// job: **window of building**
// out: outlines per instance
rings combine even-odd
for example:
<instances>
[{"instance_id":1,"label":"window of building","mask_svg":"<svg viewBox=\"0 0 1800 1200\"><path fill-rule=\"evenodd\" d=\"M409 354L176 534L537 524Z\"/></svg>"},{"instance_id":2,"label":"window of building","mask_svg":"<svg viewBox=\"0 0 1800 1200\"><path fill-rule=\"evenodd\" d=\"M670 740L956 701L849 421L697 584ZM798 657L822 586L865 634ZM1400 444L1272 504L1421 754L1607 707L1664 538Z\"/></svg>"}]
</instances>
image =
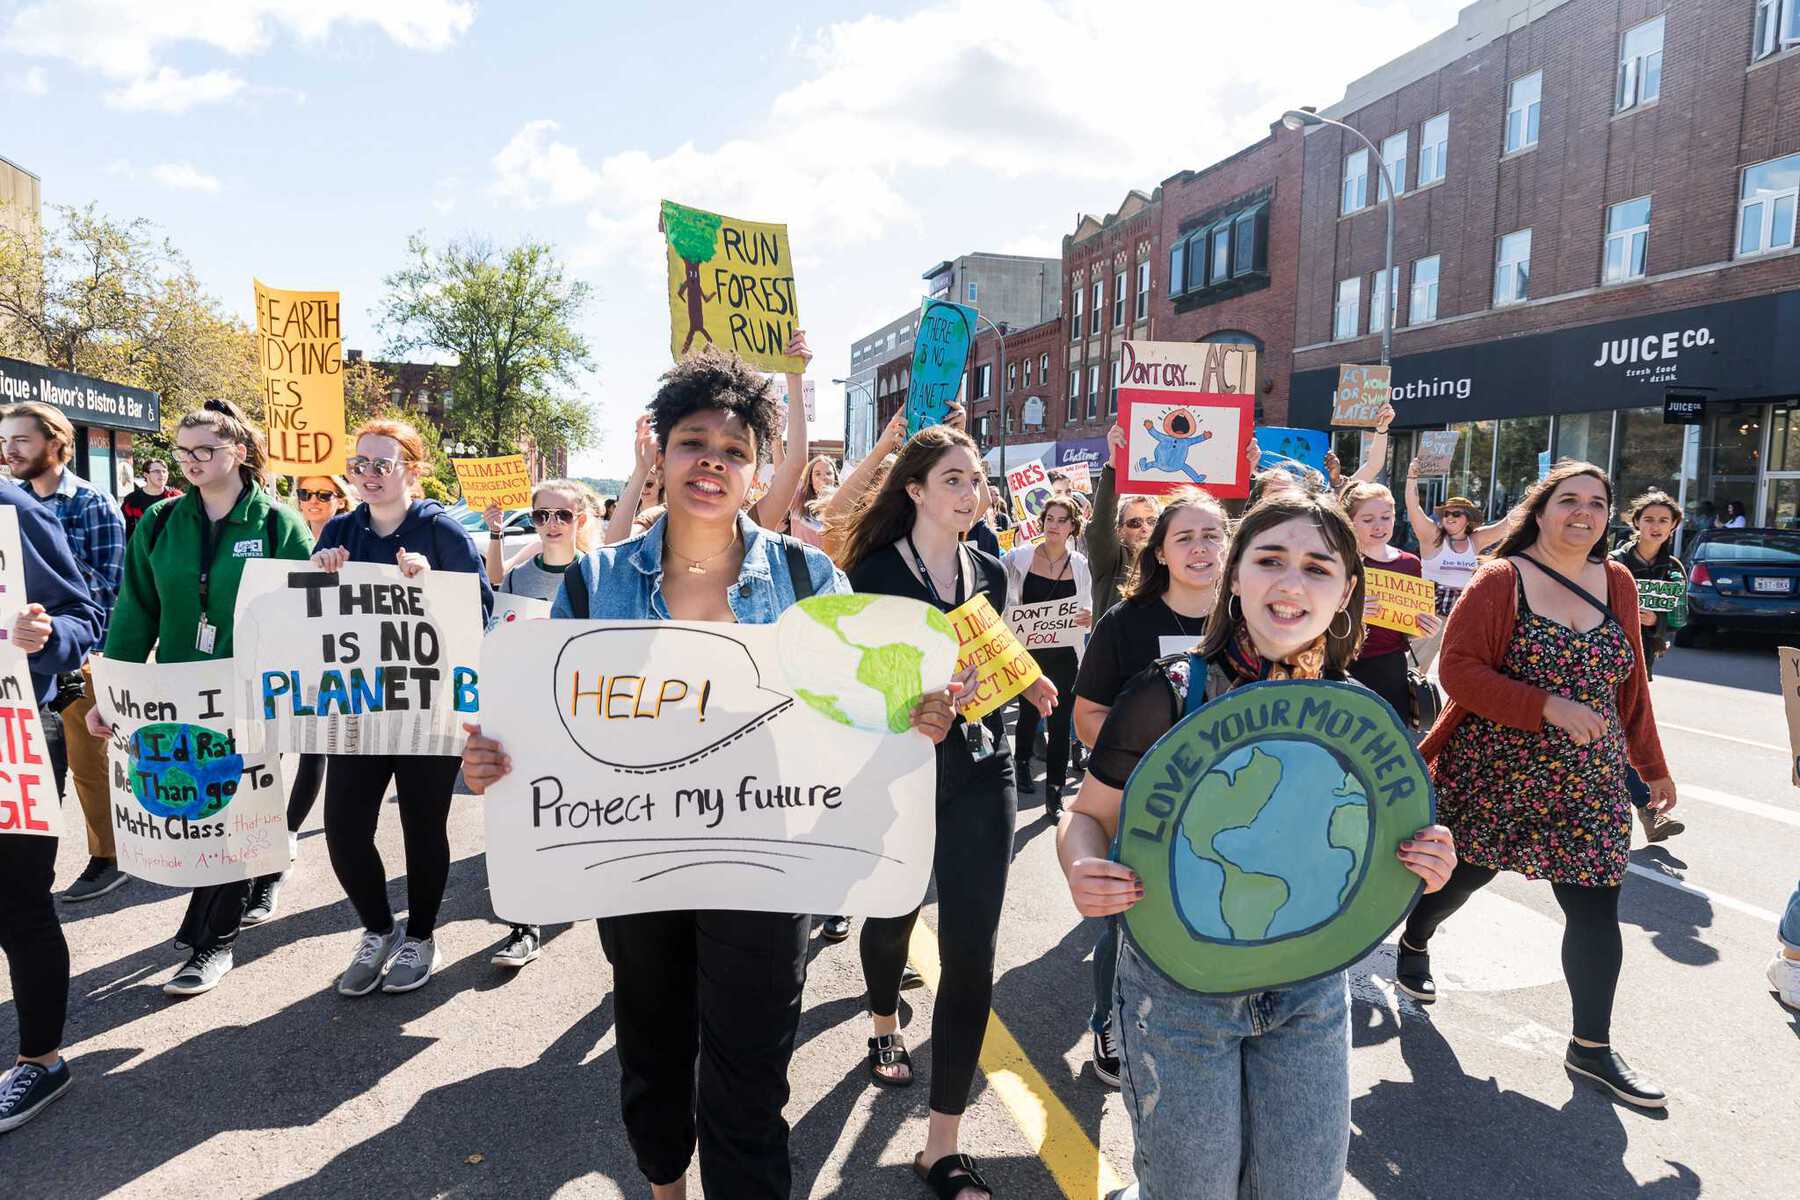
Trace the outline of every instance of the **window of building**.
<instances>
[{"instance_id":1,"label":"window of building","mask_svg":"<svg viewBox=\"0 0 1800 1200\"><path fill-rule=\"evenodd\" d=\"M1437 320L1440 257L1435 255L1414 261L1412 271L1412 283L1408 322L1410 326Z\"/></svg>"},{"instance_id":2,"label":"window of building","mask_svg":"<svg viewBox=\"0 0 1800 1200\"><path fill-rule=\"evenodd\" d=\"M988 397L991 393L991 364L981 364L978 368L976 398L980 399Z\"/></svg>"},{"instance_id":3,"label":"window of building","mask_svg":"<svg viewBox=\"0 0 1800 1200\"><path fill-rule=\"evenodd\" d=\"M1087 419L1091 421L1097 419L1100 385L1099 370L1099 363L1089 364L1087 386L1088 390L1087 401Z\"/></svg>"},{"instance_id":4,"label":"window of building","mask_svg":"<svg viewBox=\"0 0 1800 1200\"><path fill-rule=\"evenodd\" d=\"M1443 179L1447 172L1448 113L1443 113L1423 123L1422 127L1415 187L1422 187Z\"/></svg>"},{"instance_id":5,"label":"window of building","mask_svg":"<svg viewBox=\"0 0 1800 1200\"><path fill-rule=\"evenodd\" d=\"M1142 321L1146 319L1151 281L1151 264L1146 260L1137 264L1136 296L1133 321Z\"/></svg>"},{"instance_id":6,"label":"window of building","mask_svg":"<svg viewBox=\"0 0 1800 1200\"><path fill-rule=\"evenodd\" d=\"M1795 239L1796 205L1800 198L1800 153L1744 168L1740 196L1737 256L1742 257L1792 247Z\"/></svg>"},{"instance_id":7,"label":"window of building","mask_svg":"<svg viewBox=\"0 0 1800 1200\"><path fill-rule=\"evenodd\" d=\"M1366 149L1358 149L1344 159L1341 212L1347 214L1360 210L1368 205L1368 154Z\"/></svg>"},{"instance_id":8,"label":"window of building","mask_svg":"<svg viewBox=\"0 0 1800 1200\"><path fill-rule=\"evenodd\" d=\"M1014 414L1009 407L1005 417L1006 429L1009 436L1016 432Z\"/></svg>"},{"instance_id":9,"label":"window of building","mask_svg":"<svg viewBox=\"0 0 1800 1200\"><path fill-rule=\"evenodd\" d=\"M971 304L975 304L977 300L978 291L976 282L970 281L965 285L966 303Z\"/></svg>"},{"instance_id":10,"label":"window of building","mask_svg":"<svg viewBox=\"0 0 1800 1200\"><path fill-rule=\"evenodd\" d=\"M1108 400L1108 415L1116 415L1118 408L1118 396L1122 375L1122 370L1120 361L1116 359L1111 362L1111 383Z\"/></svg>"},{"instance_id":11,"label":"window of building","mask_svg":"<svg viewBox=\"0 0 1800 1200\"><path fill-rule=\"evenodd\" d=\"M1531 229L1509 233L1498 240L1493 301L1495 307L1518 303L1529 298L1529 285L1531 246Z\"/></svg>"},{"instance_id":12,"label":"window of building","mask_svg":"<svg viewBox=\"0 0 1800 1200\"><path fill-rule=\"evenodd\" d=\"M978 426L977 433L978 441L984 445L988 442L990 431L990 417L984 414L978 418Z\"/></svg>"},{"instance_id":13,"label":"window of building","mask_svg":"<svg viewBox=\"0 0 1800 1200\"><path fill-rule=\"evenodd\" d=\"M1516 80L1510 84L1505 139L1505 152L1510 153L1535 146L1538 140L1541 110L1542 71L1538 71Z\"/></svg>"},{"instance_id":14,"label":"window of building","mask_svg":"<svg viewBox=\"0 0 1800 1200\"><path fill-rule=\"evenodd\" d=\"M1208 279L1210 285L1225 282L1230 276L1232 233L1232 226L1227 221L1214 228L1211 237L1211 257Z\"/></svg>"},{"instance_id":15,"label":"window of building","mask_svg":"<svg viewBox=\"0 0 1800 1200\"><path fill-rule=\"evenodd\" d=\"M1753 49L1753 59L1761 59L1800 43L1800 0L1757 0Z\"/></svg>"},{"instance_id":16,"label":"window of building","mask_svg":"<svg viewBox=\"0 0 1800 1200\"><path fill-rule=\"evenodd\" d=\"M1397 193L1404 194L1406 190L1406 169L1408 150L1408 135L1405 130L1387 137L1381 144L1382 161L1392 179ZM1385 178L1380 184L1379 194L1384 199L1388 196Z\"/></svg>"},{"instance_id":17,"label":"window of building","mask_svg":"<svg viewBox=\"0 0 1800 1200\"><path fill-rule=\"evenodd\" d=\"M1235 218L1233 225L1233 276L1243 276L1256 267L1256 240L1257 212L1243 213Z\"/></svg>"},{"instance_id":18,"label":"window of building","mask_svg":"<svg viewBox=\"0 0 1800 1200\"><path fill-rule=\"evenodd\" d=\"M1659 16L1627 30L1622 40L1617 93L1617 110L1622 112L1638 105L1655 101L1660 95L1665 17Z\"/></svg>"},{"instance_id":19,"label":"window of building","mask_svg":"<svg viewBox=\"0 0 1800 1200\"><path fill-rule=\"evenodd\" d=\"M1339 281L1334 313L1333 337L1338 341L1358 337L1360 313L1360 277Z\"/></svg>"},{"instance_id":20,"label":"window of building","mask_svg":"<svg viewBox=\"0 0 1800 1200\"><path fill-rule=\"evenodd\" d=\"M1102 330L1104 303L1104 282L1103 278L1096 277L1092 285L1090 324L1090 334L1098 335Z\"/></svg>"},{"instance_id":21,"label":"window of building","mask_svg":"<svg viewBox=\"0 0 1800 1200\"><path fill-rule=\"evenodd\" d=\"M1048 352L1041 354L1039 362L1039 376L1041 381L1047 383L1049 379L1050 372L1049 355Z\"/></svg>"},{"instance_id":22,"label":"window of building","mask_svg":"<svg viewBox=\"0 0 1800 1200\"><path fill-rule=\"evenodd\" d=\"M1033 362L1028 356L1024 361L1024 384L1027 389L1031 387L1032 380Z\"/></svg>"},{"instance_id":23,"label":"window of building","mask_svg":"<svg viewBox=\"0 0 1800 1200\"><path fill-rule=\"evenodd\" d=\"M886 336L886 351L891 352L895 349L896 343L896 334L891 332Z\"/></svg>"},{"instance_id":24,"label":"window of building","mask_svg":"<svg viewBox=\"0 0 1800 1200\"><path fill-rule=\"evenodd\" d=\"M1080 285L1076 285L1072 287L1071 341L1080 340L1082 327L1084 291Z\"/></svg>"},{"instance_id":25,"label":"window of building","mask_svg":"<svg viewBox=\"0 0 1800 1200\"><path fill-rule=\"evenodd\" d=\"M1369 325L1369 333L1379 332L1386 326L1393 304L1390 300L1390 296L1397 296L1399 277L1399 268L1395 267L1389 277L1380 271L1375 272L1372 277Z\"/></svg>"},{"instance_id":26,"label":"window of building","mask_svg":"<svg viewBox=\"0 0 1800 1200\"><path fill-rule=\"evenodd\" d=\"M1207 253L1210 242L1210 231L1201 231L1192 235L1187 242L1186 275L1190 291L1200 290L1207 286Z\"/></svg>"},{"instance_id":27,"label":"window of building","mask_svg":"<svg viewBox=\"0 0 1800 1200\"><path fill-rule=\"evenodd\" d=\"M1169 269L1169 292L1171 296L1180 295L1185 289L1185 266L1186 244L1178 241L1170 250Z\"/></svg>"},{"instance_id":28,"label":"window of building","mask_svg":"<svg viewBox=\"0 0 1800 1200\"><path fill-rule=\"evenodd\" d=\"M1611 206L1608 210L1602 281L1607 284L1644 277L1646 271L1647 243L1651 212L1651 198L1646 196Z\"/></svg>"},{"instance_id":29,"label":"window of building","mask_svg":"<svg viewBox=\"0 0 1800 1200\"><path fill-rule=\"evenodd\" d=\"M1010 392L1016 388L1018 380L1018 363L1008 364L1008 375L1007 390ZM1027 363L1027 372L1029 372L1029 363Z\"/></svg>"},{"instance_id":30,"label":"window of building","mask_svg":"<svg viewBox=\"0 0 1800 1200\"><path fill-rule=\"evenodd\" d=\"M1114 282L1113 313L1113 327L1118 328L1125 324L1125 311L1127 299L1126 278L1126 272L1120 271L1115 275Z\"/></svg>"}]
</instances>

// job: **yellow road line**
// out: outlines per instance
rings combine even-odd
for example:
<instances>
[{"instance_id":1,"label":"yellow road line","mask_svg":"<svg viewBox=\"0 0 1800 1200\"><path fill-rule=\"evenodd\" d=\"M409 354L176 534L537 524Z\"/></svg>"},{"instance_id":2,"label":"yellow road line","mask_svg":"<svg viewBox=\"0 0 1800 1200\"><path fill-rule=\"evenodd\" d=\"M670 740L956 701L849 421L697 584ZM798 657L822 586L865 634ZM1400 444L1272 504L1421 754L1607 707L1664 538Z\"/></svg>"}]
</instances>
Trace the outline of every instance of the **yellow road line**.
<instances>
[{"instance_id":1,"label":"yellow road line","mask_svg":"<svg viewBox=\"0 0 1800 1200\"><path fill-rule=\"evenodd\" d=\"M1126 1184L1040 1073L1005 1024L990 1010L979 1066L1030 1145L1051 1172L1064 1196L1071 1200L1100 1200ZM915 922L910 948L910 960L934 994L939 987L940 965L936 935L922 918Z\"/></svg>"}]
</instances>

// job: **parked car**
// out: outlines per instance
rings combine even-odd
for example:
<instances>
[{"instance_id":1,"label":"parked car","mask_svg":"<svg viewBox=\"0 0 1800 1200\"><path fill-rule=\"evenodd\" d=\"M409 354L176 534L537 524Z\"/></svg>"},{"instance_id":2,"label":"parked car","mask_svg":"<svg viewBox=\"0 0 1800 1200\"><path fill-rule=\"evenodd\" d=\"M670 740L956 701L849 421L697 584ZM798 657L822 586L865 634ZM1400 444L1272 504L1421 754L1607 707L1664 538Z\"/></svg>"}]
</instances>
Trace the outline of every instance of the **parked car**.
<instances>
[{"instance_id":1,"label":"parked car","mask_svg":"<svg viewBox=\"0 0 1800 1200\"><path fill-rule=\"evenodd\" d=\"M528 510L509 510L504 517L502 550L508 556L535 535ZM449 510L449 514L468 530L478 555L485 557L489 536L485 516L460 502Z\"/></svg>"},{"instance_id":2,"label":"parked car","mask_svg":"<svg viewBox=\"0 0 1800 1200\"><path fill-rule=\"evenodd\" d=\"M1716 630L1729 629L1793 633L1800 630L1800 531L1769 528L1708 529L1690 549L1688 591L1689 623L1677 633L1677 644L1690 645Z\"/></svg>"}]
</instances>

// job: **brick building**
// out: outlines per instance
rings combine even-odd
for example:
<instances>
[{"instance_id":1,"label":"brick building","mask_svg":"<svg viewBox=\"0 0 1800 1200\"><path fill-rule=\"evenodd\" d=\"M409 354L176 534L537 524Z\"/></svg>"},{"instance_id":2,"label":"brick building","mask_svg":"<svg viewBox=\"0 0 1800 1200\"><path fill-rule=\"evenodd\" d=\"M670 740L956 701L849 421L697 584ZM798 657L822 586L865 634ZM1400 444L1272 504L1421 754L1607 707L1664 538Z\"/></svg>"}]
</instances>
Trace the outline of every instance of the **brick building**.
<instances>
[{"instance_id":1,"label":"brick building","mask_svg":"<svg viewBox=\"0 0 1800 1200\"><path fill-rule=\"evenodd\" d=\"M1055 463L1101 460L1106 432L1116 417L1120 342L1152 337L1152 287L1158 264L1165 261L1162 224L1163 191L1159 188L1149 194L1133 189L1117 210L1104 218L1082 215L1075 230L1063 238L1062 261L1064 288L1063 318L1065 359L1063 393L1055 407L1060 418Z\"/></svg>"},{"instance_id":2,"label":"brick building","mask_svg":"<svg viewBox=\"0 0 1800 1200\"><path fill-rule=\"evenodd\" d=\"M875 431L870 446L899 409L904 406L909 383L912 355L910 346L904 353L897 353L876 364L873 369L875 417L873 427Z\"/></svg>"},{"instance_id":3,"label":"brick building","mask_svg":"<svg viewBox=\"0 0 1800 1200\"><path fill-rule=\"evenodd\" d=\"M1295 322L1303 137L1276 124L1269 136L1206 168L1171 175L1161 186L1161 244L1168 250L1153 264L1150 302L1151 334L1156 340L1234 342L1256 348L1258 367L1256 418L1260 423L1286 424Z\"/></svg>"},{"instance_id":4,"label":"brick building","mask_svg":"<svg viewBox=\"0 0 1800 1200\"><path fill-rule=\"evenodd\" d=\"M969 431L976 440L993 475L999 471L999 396L1003 389L1006 405L1007 466L1012 469L1030 460L1041 460L1054 445L1062 424L1057 401L1064 393L1063 373L1066 338L1060 318L1054 317L1026 328L1007 330L1003 384L999 340L992 331L983 328L972 351L969 379L964 391L969 398Z\"/></svg>"},{"instance_id":5,"label":"brick building","mask_svg":"<svg viewBox=\"0 0 1800 1200\"><path fill-rule=\"evenodd\" d=\"M1469 494L1497 515L1539 476L1540 456L1586 458L1609 468L1622 498L1656 485L1680 497L1694 530L1736 500L1754 524L1800 525L1800 256L1794 248L1800 161L1800 0L1483 0L1461 11L1457 27L1356 82L1327 113L1368 135L1395 170L1398 202L1395 280L1384 288L1380 169L1354 139L1326 126L1305 133L1292 424L1325 426L1338 363L1376 361L1381 315L1393 298L1395 400L1401 428L1462 431L1454 472L1429 489ZM1703 397L1701 424L1664 423L1669 394ZM1399 437L1392 466L1403 471L1412 439Z\"/></svg>"}]
</instances>

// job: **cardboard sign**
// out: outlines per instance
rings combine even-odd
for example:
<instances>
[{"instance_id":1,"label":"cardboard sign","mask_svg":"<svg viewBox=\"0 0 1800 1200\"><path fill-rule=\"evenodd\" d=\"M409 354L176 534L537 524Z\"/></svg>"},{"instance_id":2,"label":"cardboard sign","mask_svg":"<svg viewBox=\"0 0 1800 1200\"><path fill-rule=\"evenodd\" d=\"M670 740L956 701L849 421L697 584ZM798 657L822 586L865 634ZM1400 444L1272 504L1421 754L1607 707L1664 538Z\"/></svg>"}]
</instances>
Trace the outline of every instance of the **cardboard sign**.
<instances>
[{"instance_id":1,"label":"cardboard sign","mask_svg":"<svg viewBox=\"0 0 1800 1200\"><path fill-rule=\"evenodd\" d=\"M1341 365L1339 372L1339 383L1335 393L1331 424L1335 427L1375 427L1379 422L1381 410L1389 401L1391 389L1391 366Z\"/></svg>"},{"instance_id":2,"label":"cardboard sign","mask_svg":"<svg viewBox=\"0 0 1800 1200\"><path fill-rule=\"evenodd\" d=\"M286 814L288 796L278 754L244 754L234 733L236 689L233 661L215 660L186 663L136 663L97 657L92 664L97 706L118 733L109 748L110 813L120 869L139 878L174 887L200 887L239 881L286 870L289 862Z\"/></svg>"},{"instance_id":3,"label":"cardboard sign","mask_svg":"<svg viewBox=\"0 0 1800 1200\"><path fill-rule=\"evenodd\" d=\"M309 564L262 559L246 562L236 604L234 644L240 693L236 732L245 754L274 750L357 755L456 755L466 738L461 724L477 720L483 615L477 578L470 573L433 570L406 580L396 566L350 563L334 574L313 569Z\"/></svg>"},{"instance_id":4,"label":"cardboard sign","mask_svg":"<svg viewBox=\"0 0 1800 1200\"><path fill-rule=\"evenodd\" d=\"M1069 482L1071 490L1077 493L1091 494L1093 490L1092 471L1086 461L1059 468Z\"/></svg>"},{"instance_id":5,"label":"cardboard sign","mask_svg":"<svg viewBox=\"0 0 1800 1200\"><path fill-rule=\"evenodd\" d=\"M1254 435L1261 453L1260 468L1264 469L1279 466L1310 469L1326 475L1324 456L1329 447L1329 435L1322 431L1292 427L1258 426Z\"/></svg>"},{"instance_id":6,"label":"cardboard sign","mask_svg":"<svg viewBox=\"0 0 1800 1200\"><path fill-rule=\"evenodd\" d=\"M1087 631L1079 622L1080 613L1088 606L1081 598L1071 598L1026 605L1015 605L1007 608L1006 623L1027 651L1064 647L1081 647Z\"/></svg>"},{"instance_id":7,"label":"cardboard sign","mask_svg":"<svg viewBox=\"0 0 1800 1200\"><path fill-rule=\"evenodd\" d=\"M470 509L478 513L495 504L506 510L528 508L531 503L533 484L526 462L522 454L498 457L450 459L464 498Z\"/></svg>"},{"instance_id":8,"label":"cardboard sign","mask_svg":"<svg viewBox=\"0 0 1800 1200\"><path fill-rule=\"evenodd\" d=\"M1451 471L1457 446L1460 439L1460 431L1428 431L1420 434L1418 458L1420 474L1426 476L1445 475Z\"/></svg>"},{"instance_id":9,"label":"cardboard sign","mask_svg":"<svg viewBox=\"0 0 1800 1200\"><path fill-rule=\"evenodd\" d=\"M975 686L960 711L968 721L977 721L1019 696L1042 676L1041 669L983 594L979 593L948 615L958 641L957 673L961 673L972 665L977 668Z\"/></svg>"},{"instance_id":10,"label":"cardboard sign","mask_svg":"<svg viewBox=\"0 0 1800 1200\"><path fill-rule=\"evenodd\" d=\"M1638 608L1654 613L1670 613L1678 611L1686 601L1686 583L1679 580L1637 580Z\"/></svg>"},{"instance_id":11,"label":"cardboard sign","mask_svg":"<svg viewBox=\"0 0 1800 1200\"><path fill-rule=\"evenodd\" d=\"M1426 636L1418 623L1418 616L1435 613L1435 585L1432 581L1408 574L1376 568L1366 568L1366 599L1376 606L1366 612L1364 624L1398 631L1409 636Z\"/></svg>"},{"instance_id":12,"label":"cardboard sign","mask_svg":"<svg viewBox=\"0 0 1800 1200\"><path fill-rule=\"evenodd\" d=\"M550 619L554 602L533 597L495 591L494 602L488 628L490 632L503 625L509 625L522 621Z\"/></svg>"},{"instance_id":13,"label":"cardboard sign","mask_svg":"<svg viewBox=\"0 0 1800 1200\"><path fill-rule=\"evenodd\" d=\"M62 824L60 799L55 784L26 654L8 645L0 646L0 833L60 837ZM14 521L16 530L16 514L9 507L1 510ZM16 553L10 561L18 562Z\"/></svg>"},{"instance_id":14,"label":"cardboard sign","mask_svg":"<svg viewBox=\"0 0 1800 1200\"><path fill-rule=\"evenodd\" d=\"M294 291L272 288L255 279L256 337L268 428L268 471L298 476L344 474L347 451L339 293Z\"/></svg>"},{"instance_id":15,"label":"cardboard sign","mask_svg":"<svg viewBox=\"0 0 1800 1200\"><path fill-rule=\"evenodd\" d=\"M976 339L978 314L975 308L944 300L924 298L916 331L906 404L909 435L944 421L961 388L968 357Z\"/></svg>"},{"instance_id":16,"label":"cardboard sign","mask_svg":"<svg viewBox=\"0 0 1800 1200\"><path fill-rule=\"evenodd\" d=\"M1006 475L1007 485L1012 492L1017 493L1035 486L1050 487L1047 470L1041 462L1030 462L1008 471Z\"/></svg>"},{"instance_id":17,"label":"cardboard sign","mask_svg":"<svg viewBox=\"0 0 1800 1200\"><path fill-rule=\"evenodd\" d=\"M1016 535L1015 528L1009 528L996 531L996 539L1002 551L1007 552L1014 548Z\"/></svg>"},{"instance_id":18,"label":"cardboard sign","mask_svg":"<svg viewBox=\"0 0 1800 1200\"><path fill-rule=\"evenodd\" d=\"M1168 657L1180 654L1187 654L1195 651L1204 637L1203 630L1190 636L1174 635L1164 635L1159 638L1159 657Z\"/></svg>"},{"instance_id":19,"label":"cardboard sign","mask_svg":"<svg viewBox=\"0 0 1800 1200\"><path fill-rule=\"evenodd\" d=\"M19 610L28 603L24 580L23 564L24 560L17 509L10 505L0 505L0 646L4 646L10 639L13 621Z\"/></svg>"},{"instance_id":20,"label":"cardboard sign","mask_svg":"<svg viewBox=\"0 0 1800 1200\"><path fill-rule=\"evenodd\" d=\"M1179 722L1146 752L1127 781L1121 805L1117 858L1141 877L1146 895L1123 915L1124 928L1134 947L1168 979L1197 993L1231 995L1284 987L1331 974L1360 959L1405 917L1423 885L1396 857L1398 844L1432 822L1436 805L1431 779L1405 727L1385 702L1364 688L1320 680L1289 680L1240 686Z\"/></svg>"},{"instance_id":21,"label":"cardboard sign","mask_svg":"<svg viewBox=\"0 0 1800 1200\"><path fill-rule=\"evenodd\" d=\"M640 912L698 908L893 916L912 911L924 894L935 847L935 753L929 741L908 728L909 713L923 687L940 688L950 679L956 648L944 613L906 598L840 594L813 598L789 609L775 625L669 622L527 622L499 629L484 647L483 670L490 688L509 699L489 713L482 728L504 746L515 768L486 794L487 864L494 907L509 920L546 923Z\"/></svg>"},{"instance_id":22,"label":"cardboard sign","mask_svg":"<svg viewBox=\"0 0 1800 1200\"><path fill-rule=\"evenodd\" d=\"M710 344L736 354L759 370L779 373L804 371L804 359L786 354L786 346L799 324L792 259L786 225L756 223L691 208L666 200L662 202L660 227L666 238L672 357L678 361L699 345Z\"/></svg>"},{"instance_id":23,"label":"cardboard sign","mask_svg":"<svg viewBox=\"0 0 1800 1200\"><path fill-rule=\"evenodd\" d=\"M1243 457L1252 426L1256 368L1254 348L1232 344L1126 341L1121 344L1119 402L1119 420L1127 435L1127 446L1113 458L1119 494L1163 495L1196 483L1222 499L1248 496L1249 473Z\"/></svg>"},{"instance_id":24,"label":"cardboard sign","mask_svg":"<svg viewBox=\"0 0 1800 1200\"><path fill-rule=\"evenodd\" d=\"M1120 386L1199 395L1255 395L1257 375L1255 347L1231 343L1138 341L1126 340L1121 343Z\"/></svg>"},{"instance_id":25,"label":"cardboard sign","mask_svg":"<svg viewBox=\"0 0 1800 1200\"><path fill-rule=\"evenodd\" d=\"M1790 752L1793 762L1792 784L1800 788L1800 650L1792 647L1779 647L1781 686L1790 740Z\"/></svg>"}]
</instances>

